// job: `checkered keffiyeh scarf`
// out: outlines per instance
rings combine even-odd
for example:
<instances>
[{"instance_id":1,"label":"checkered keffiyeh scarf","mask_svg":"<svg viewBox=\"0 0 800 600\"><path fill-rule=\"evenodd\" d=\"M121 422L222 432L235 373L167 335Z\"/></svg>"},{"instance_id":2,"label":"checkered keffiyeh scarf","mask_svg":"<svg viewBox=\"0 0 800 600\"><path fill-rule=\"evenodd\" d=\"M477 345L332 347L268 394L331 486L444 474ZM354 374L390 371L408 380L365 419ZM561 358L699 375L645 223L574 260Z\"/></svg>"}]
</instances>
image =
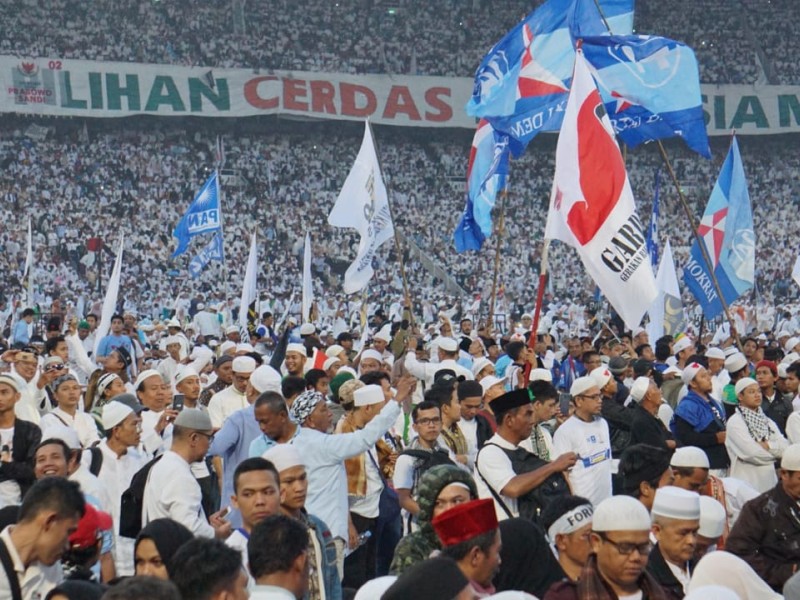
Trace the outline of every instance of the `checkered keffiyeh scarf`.
<instances>
[{"instance_id":1,"label":"checkered keffiyeh scarf","mask_svg":"<svg viewBox=\"0 0 800 600\"><path fill-rule=\"evenodd\" d=\"M751 436L755 441L759 442L768 440L770 435L769 419L765 414L760 406L754 410L743 406L739 404L736 409L742 417L746 425Z\"/></svg>"},{"instance_id":2,"label":"checkered keffiyeh scarf","mask_svg":"<svg viewBox=\"0 0 800 600\"><path fill-rule=\"evenodd\" d=\"M302 426L308 417L313 411L319 402L325 402L325 398L321 393L314 391L306 391L299 395L293 402L289 412L292 419L297 424Z\"/></svg>"}]
</instances>

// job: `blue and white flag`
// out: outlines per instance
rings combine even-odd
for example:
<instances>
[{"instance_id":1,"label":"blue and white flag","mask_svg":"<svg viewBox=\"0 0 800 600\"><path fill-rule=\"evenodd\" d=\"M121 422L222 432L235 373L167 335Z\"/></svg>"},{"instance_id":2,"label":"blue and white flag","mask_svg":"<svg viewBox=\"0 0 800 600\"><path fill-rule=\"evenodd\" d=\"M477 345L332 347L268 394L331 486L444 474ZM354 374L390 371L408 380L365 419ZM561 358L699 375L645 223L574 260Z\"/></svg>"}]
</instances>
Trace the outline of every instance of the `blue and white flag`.
<instances>
[{"instance_id":1,"label":"blue and white flag","mask_svg":"<svg viewBox=\"0 0 800 600\"><path fill-rule=\"evenodd\" d=\"M656 171L655 180L655 188L651 218L649 227L647 233L646 243L651 263L654 269L657 267L659 258L658 222L660 214L659 200L660 178L660 169Z\"/></svg>"},{"instance_id":2,"label":"blue and white flag","mask_svg":"<svg viewBox=\"0 0 800 600\"><path fill-rule=\"evenodd\" d=\"M224 261L223 246L223 241L219 232L214 235L210 241L190 262L188 266L189 275L193 278L197 278L212 260L220 261Z\"/></svg>"},{"instance_id":3,"label":"blue and white flag","mask_svg":"<svg viewBox=\"0 0 800 600\"><path fill-rule=\"evenodd\" d=\"M221 215L219 197L219 181L217 172L214 172L199 191L186 213L177 224L172 235L178 239L178 246L172 255L173 259L186 251L192 237L199 234L221 230Z\"/></svg>"},{"instance_id":4,"label":"blue and white flag","mask_svg":"<svg viewBox=\"0 0 800 600\"><path fill-rule=\"evenodd\" d=\"M633 0L558 0L548 0L529 15L497 43L484 58L476 71L473 95L466 108L468 114L488 119L497 130L511 136L511 151L518 157L532 138L542 131L559 131L571 81L575 58L574 39L586 36L599 36L608 32L603 16L612 31L619 34L631 34L633 21Z\"/></svg>"},{"instance_id":5,"label":"blue and white flag","mask_svg":"<svg viewBox=\"0 0 800 600\"><path fill-rule=\"evenodd\" d=\"M468 166L467 177L466 207L454 234L455 247L458 253L468 250L480 250L484 241L492 235L492 221L491 212L495 204L498 192L506 185L509 159L508 136L498 134L486 120L480 120L472 144Z\"/></svg>"},{"instance_id":6,"label":"blue and white flag","mask_svg":"<svg viewBox=\"0 0 800 600\"><path fill-rule=\"evenodd\" d=\"M586 58L592 67L595 78L616 135L630 147L654 140L676 137L682 138L689 148L707 158L711 158L703 111L697 61L691 48L679 42L658 36L617 35L584 37L582 47Z\"/></svg>"},{"instance_id":7,"label":"blue and white flag","mask_svg":"<svg viewBox=\"0 0 800 600\"><path fill-rule=\"evenodd\" d=\"M755 248L756 240L754 232L752 213L746 179L737 142L734 138L698 229L699 236L705 245L721 291L728 305L754 286ZM709 273L699 245L696 241L691 248L690 257L683 269L684 281L702 307L706 319L711 320L723 312L723 306Z\"/></svg>"}]
</instances>

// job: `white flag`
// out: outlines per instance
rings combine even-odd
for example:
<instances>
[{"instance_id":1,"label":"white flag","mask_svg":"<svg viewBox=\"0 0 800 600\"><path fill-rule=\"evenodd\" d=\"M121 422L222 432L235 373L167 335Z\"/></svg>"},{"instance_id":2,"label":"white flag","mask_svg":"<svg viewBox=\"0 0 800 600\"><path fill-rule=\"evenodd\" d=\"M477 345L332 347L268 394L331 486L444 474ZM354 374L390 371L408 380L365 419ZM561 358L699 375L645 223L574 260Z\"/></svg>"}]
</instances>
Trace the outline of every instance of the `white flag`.
<instances>
[{"instance_id":1,"label":"white flag","mask_svg":"<svg viewBox=\"0 0 800 600\"><path fill-rule=\"evenodd\" d=\"M313 289L311 273L311 245L309 233L306 233L304 249L303 274L302 285L302 310L301 321L305 322L309 321L313 302Z\"/></svg>"},{"instance_id":2,"label":"white flag","mask_svg":"<svg viewBox=\"0 0 800 600\"><path fill-rule=\"evenodd\" d=\"M655 281L646 246L642 225L636 213L635 204L622 157L614 137L612 128L596 86L580 50L576 55L574 78L566 108L556 150L556 168L545 235L549 239L557 239L576 248L587 271L629 328L636 328L656 295Z\"/></svg>"},{"instance_id":3,"label":"white flag","mask_svg":"<svg viewBox=\"0 0 800 600\"><path fill-rule=\"evenodd\" d=\"M649 338L653 343L659 338L666 334L674 336L685 328L685 320L683 316L683 309L676 270L669 240L668 239L663 251L656 278L657 296L648 309L649 323L647 330Z\"/></svg>"},{"instance_id":4,"label":"white flag","mask_svg":"<svg viewBox=\"0 0 800 600\"><path fill-rule=\"evenodd\" d=\"M239 314L239 324L243 331L248 331L248 317L250 305L257 300L257 257L256 234L254 231L251 240L251 244L245 273L241 298Z\"/></svg>"},{"instance_id":5,"label":"white flag","mask_svg":"<svg viewBox=\"0 0 800 600\"><path fill-rule=\"evenodd\" d=\"M792 277L795 282L800 286L800 255L799 255L794 265L792 272Z\"/></svg>"},{"instance_id":6,"label":"white flag","mask_svg":"<svg viewBox=\"0 0 800 600\"><path fill-rule=\"evenodd\" d=\"M377 248L394 234L386 188L382 179L379 164L368 122L366 123L364 136L359 153L333 208L328 218L328 224L337 227L347 227L356 229L361 237L356 258L345 273L344 290L347 294L355 293L363 289L373 275L372 261Z\"/></svg>"},{"instance_id":7,"label":"white flag","mask_svg":"<svg viewBox=\"0 0 800 600\"><path fill-rule=\"evenodd\" d=\"M120 239L119 246L111 276L109 280L105 297L103 302L100 323L97 328L94 348L92 356L97 357L100 343L103 337L107 334L110 329L112 318L116 311L116 307L120 288L121 268L124 243L124 235Z\"/></svg>"}]
</instances>

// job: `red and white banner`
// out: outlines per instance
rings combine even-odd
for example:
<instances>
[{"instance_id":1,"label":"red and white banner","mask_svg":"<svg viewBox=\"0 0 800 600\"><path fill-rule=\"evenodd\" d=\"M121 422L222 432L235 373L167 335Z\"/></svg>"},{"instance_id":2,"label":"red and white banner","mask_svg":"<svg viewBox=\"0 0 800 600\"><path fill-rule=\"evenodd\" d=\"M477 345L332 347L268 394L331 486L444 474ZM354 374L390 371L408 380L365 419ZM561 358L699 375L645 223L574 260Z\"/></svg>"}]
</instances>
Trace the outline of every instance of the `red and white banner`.
<instances>
[{"instance_id":1,"label":"red and white banner","mask_svg":"<svg viewBox=\"0 0 800 600\"><path fill-rule=\"evenodd\" d=\"M621 154L614 137L612 127L595 84L581 52L577 52L573 83L556 149L556 168L545 235L546 239L556 239L576 248L587 271L629 328L636 328L656 295L655 281L646 246L644 229L636 213L635 203Z\"/></svg>"}]
</instances>

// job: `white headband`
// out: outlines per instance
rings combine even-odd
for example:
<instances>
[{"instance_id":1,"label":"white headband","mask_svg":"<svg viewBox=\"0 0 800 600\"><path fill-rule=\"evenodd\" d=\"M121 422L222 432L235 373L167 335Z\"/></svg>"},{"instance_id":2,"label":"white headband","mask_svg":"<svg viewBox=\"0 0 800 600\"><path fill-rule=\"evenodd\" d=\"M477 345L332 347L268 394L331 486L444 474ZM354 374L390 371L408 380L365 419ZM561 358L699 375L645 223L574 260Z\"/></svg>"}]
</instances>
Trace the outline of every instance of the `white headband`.
<instances>
[{"instance_id":1,"label":"white headband","mask_svg":"<svg viewBox=\"0 0 800 600\"><path fill-rule=\"evenodd\" d=\"M574 532L592 522L593 508L591 504L583 504L567 512L560 517L552 524L548 530L548 537L553 544L558 534L566 535Z\"/></svg>"}]
</instances>

